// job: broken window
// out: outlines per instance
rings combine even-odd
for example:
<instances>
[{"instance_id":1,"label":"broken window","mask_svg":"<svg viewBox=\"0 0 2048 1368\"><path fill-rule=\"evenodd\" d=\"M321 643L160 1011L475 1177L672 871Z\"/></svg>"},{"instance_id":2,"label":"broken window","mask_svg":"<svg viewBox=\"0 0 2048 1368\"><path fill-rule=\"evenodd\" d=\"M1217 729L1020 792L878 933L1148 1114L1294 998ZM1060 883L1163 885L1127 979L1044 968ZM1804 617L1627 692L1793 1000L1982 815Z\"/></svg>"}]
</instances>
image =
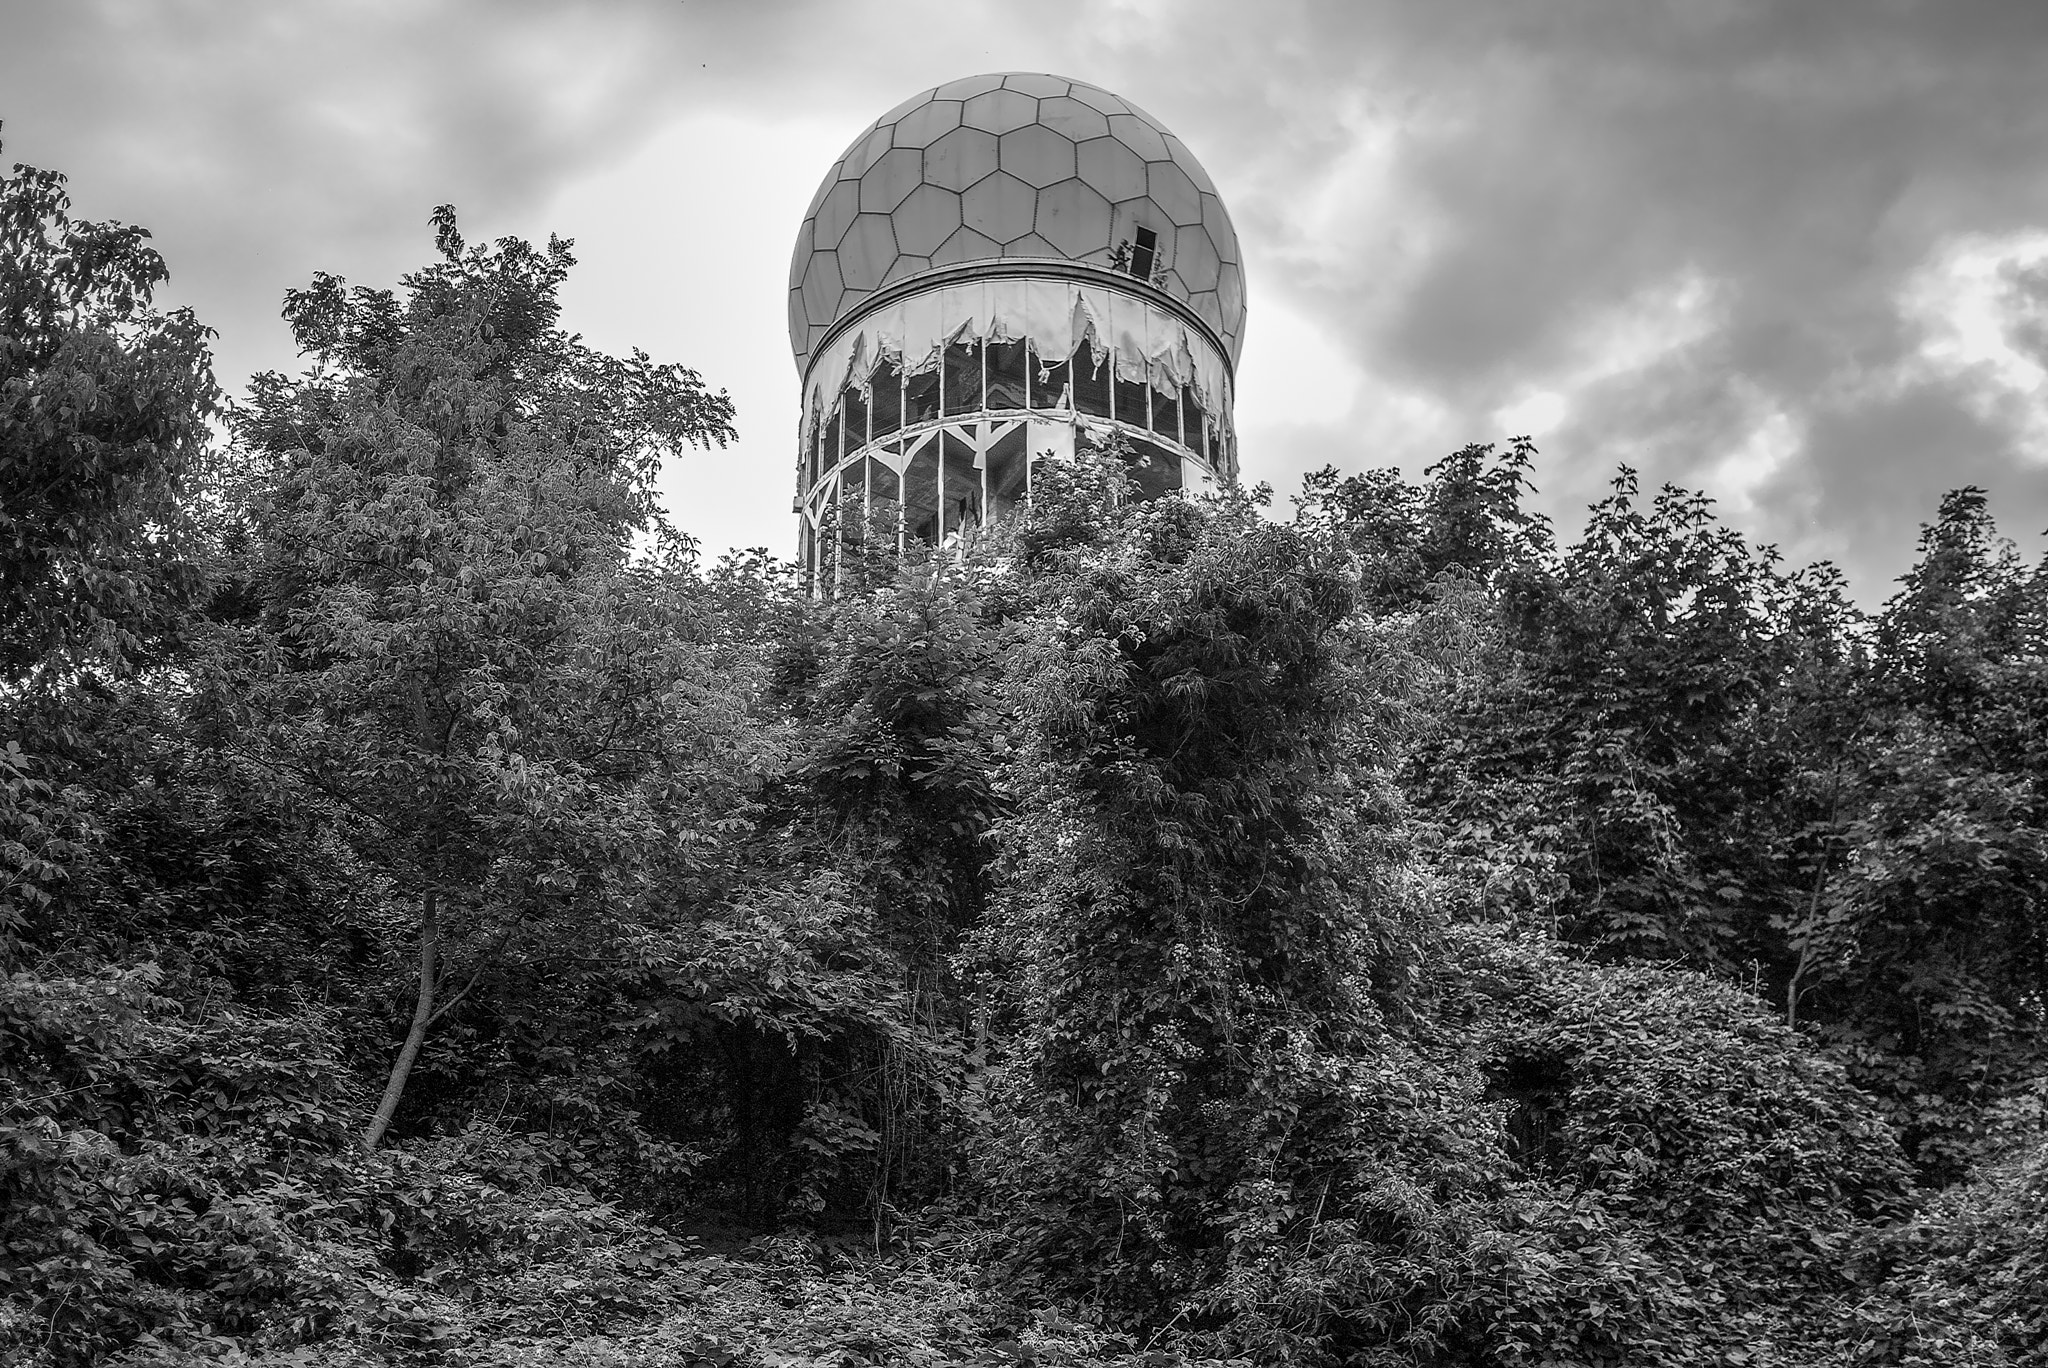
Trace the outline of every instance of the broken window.
<instances>
[{"instance_id":1,"label":"broken window","mask_svg":"<svg viewBox=\"0 0 2048 1368\"><path fill-rule=\"evenodd\" d=\"M947 416L957 416L980 411L982 394L981 347L977 341L948 343L944 351L944 409Z\"/></svg>"},{"instance_id":2,"label":"broken window","mask_svg":"<svg viewBox=\"0 0 2048 1368\"><path fill-rule=\"evenodd\" d=\"M897 472L882 459L871 461L868 476L868 523L874 537L878 542L892 546L900 544L902 519L901 486Z\"/></svg>"},{"instance_id":3,"label":"broken window","mask_svg":"<svg viewBox=\"0 0 2048 1368\"><path fill-rule=\"evenodd\" d=\"M1006 517L1026 498L1028 490L1028 472L1027 451L1028 425L1019 423L990 447L985 458L989 516L997 520Z\"/></svg>"},{"instance_id":4,"label":"broken window","mask_svg":"<svg viewBox=\"0 0 2048 1368\"><path fill-rule=\"evenodd\" d=\"M1031 379L1031 407L1039 410L1066 409L1071 407L1072 399L1068 391L1072 372L1071 361L1065 357L1045 358L1039 354L1035 344L1028 344L1030 352L1030 363L1033 368Z\"/></svg>"},{"instance_id":5,"label":"broken window","mask_svg":"<svg viewBox=\"0 0 2048 1368\"><path fill-rule=\"evenodd\" d=\"M940 376L937 368L933 367L910 375L906 385L906 400L905 425L929 421L939 417Z\"/></svg>"},{"instance_id":6,"label":"broken window","mask_svg":"<svg viewBox=\"0 0 2048 1368\"><path fill-rule=\"evenodd\" d=\"M872 428L873 439L880 440L898 431L902 425L901 370L895 362L885 359L875 368L871 380L872 403L873 407Z\"/></svg>"},{"instance_id":7,"label":"broken window","mask_svg":"<svg viewBox=\"0 0 2048 1368\"><path fill-rule=\"evenodd\" d=\"M1136 243L1130 259L1130 274L1142 280L1150 280L1157 253L1157 235L1153 230L1139 226L1135 231Z\"/></svg>"},{"instance_id":8,"label":"broken window","mask_svg":"<svg viewBox=\"0 0 2048 1368\"><path fill-rule=\"evenodd\" d=\"M939 463L940 437L932 432L919 444L903 474L901 499L906 537L934 545L939 541L939 514L940 510Z\"/></svg>"},{"instance_id":9,"label":"broken window","mask_svg":"<svg viewBox=\"0 0 2048 1368\"><path fill-rule=\"evenodd\" d=\"M868 404L866 395L862 387L848 387L844 393L841 407L845 425L845 439L844 452L850 453L865 445L868 439Z\"/></svg>"},{"instance_id":10,"label":"broken window","mask_svg":"<svg viewBox=\"0 0 2048 1368\"><path fill-rule=\"evenodd\" d=\"M942 436L944 451L943 472L942 537L978 526L982 520L981 477L973 447L949 431Z\"/></svg>"},{"instance_id":11,"label":"broken window","mask_svg":"<svg viewBox=\"0 0 2048 1368\"><path fill-rule=\"evenodd\" d=\"M1098 357L1085 339L1073 354L1071 365L1073 381L1073 407L1078 412L1106 418L1111 416L1111 392L1113 367L1106 351Z\"/></svg>"},{"instance_id":12,"label":"broken window","mask_svg":"<svg viewBox=\"0 0 2048 1368\"><path fill-rule=\"evenodd\" d=\"M986 348L987 390L985 408L990 411L1021 410L1026 408L1027 388L1026 378L1028 361L1026 344L1022 340L1010 342L990 342Z\"/></svg>"},{"instance_id":13,"label":"broken window","mask_svg":"<svg viewBox=\"0 0 2048 1368\"><path fill-rule=\"evenodd\" d=\"M1152 411L1151 430L1163 437L1177 443L1181 441L1179 422L1177 394L1161 392L1155 389L1151 397Z\"/></svg>"},{"instance_id":14,"label":"broken window","mask_svg":"<svg viewBox=\"0 0 2048 1368\"><path fill-rule=\"evenodd\" d=\"M1206 416L1198 397L1192 387L1183 387L1182 394L1183 432L1183 445L1208 459L1208 452L1205 438Z\"/></svg>"},{"instance_id":15,"label":"broken window","mask_svg":"<svg viewBox=\"0 0 2048 1368\"><path fill-rule=\"evenodd\" d=\"M1114 404L1114 416L1118 421L1142 428L1149 427L1149 414L1148 401L1150 386L1141 382L1133 382L1118 375L1115 381Z\"/></svg>"}]
</instances>

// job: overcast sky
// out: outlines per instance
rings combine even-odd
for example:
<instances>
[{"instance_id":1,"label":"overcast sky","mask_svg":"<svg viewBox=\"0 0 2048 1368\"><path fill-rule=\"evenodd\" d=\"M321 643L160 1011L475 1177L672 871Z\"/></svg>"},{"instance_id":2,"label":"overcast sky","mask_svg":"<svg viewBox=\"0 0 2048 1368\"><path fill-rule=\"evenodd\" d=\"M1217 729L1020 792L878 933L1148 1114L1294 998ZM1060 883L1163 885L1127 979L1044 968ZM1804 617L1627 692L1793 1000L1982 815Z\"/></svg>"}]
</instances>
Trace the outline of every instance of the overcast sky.
<instances>
[{"instance_id":1,"label":"overcast sky","mask_svg":"<svg viewBox=\"0 0 2048 1368\"><path fill-rule=\"evenodd\" d=\"M1290 491L1306 469L1422 465L1465 442L1537 437L1539 503L1569 531L1620 463L1712 494L1727 518L1795 561L1838 560L1867 604L1883 599L1944 489L1985 485L2003 529L2038 556L2048 524L2048 0L1667 0L1137 0L875 3L858 0L0 0L0 119L5 158L68 172L79 212L150 226L174 273L168 295L216 329L223 381L294 364L279 299L321 269L381 287L431 256L430 208L452 200L470 238L572 236L581 262L567 289L569 323L598 345L688 363L736 399L741 442L665 472L671 515L711 549L760 544L787 555L797 386L783 325L789 248L817 181L864 124L917 90L976 71L1041 69L1125 93L1187 141L1228 200L1244 243L1250 311L1237 408L1245 475Z\"/></svg>"}]
</instances>

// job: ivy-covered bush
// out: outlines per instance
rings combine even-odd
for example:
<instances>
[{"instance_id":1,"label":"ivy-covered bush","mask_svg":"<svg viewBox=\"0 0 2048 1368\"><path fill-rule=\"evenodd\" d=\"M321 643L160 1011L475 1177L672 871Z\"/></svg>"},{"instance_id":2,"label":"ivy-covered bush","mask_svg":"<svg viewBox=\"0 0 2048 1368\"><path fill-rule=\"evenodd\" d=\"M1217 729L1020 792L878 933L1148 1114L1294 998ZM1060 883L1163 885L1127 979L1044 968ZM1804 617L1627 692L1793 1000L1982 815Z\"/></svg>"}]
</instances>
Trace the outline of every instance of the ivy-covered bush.
<instances>
[{"instance_id":1,"label":"ivy-covered bush","mask_svg":"<svg viewBox=\"0 0 2048 1368\"><path fill-rule=\"evenodd\" d=\"M1524 1176L1532 1238L1520 1257L1525 1281L1495 1304L1501 1332L1533 1362L1575 1341L1589 1361L1638 1364L1745 1362L1797 1364L1828 1361L1848 1328L1847 1308L1861 1293L1860 1233L1906 1214L1913 1191L1909 1167L1876 1102L1848 1083L1845 1073L1741 990L1697 973L1638 965L1601 965L1575 960L1548 945L1467 929L1456 932L1439 967L1451 1018L1462 1019Z\"/></svg>"},{"instance_id":2,"label":"ivy-covered bush","mask_svg":"<svg viewBox=\"0 0 2048 1368\"><path fill-rule=\"evenodd\" d=\"M1895 1365L1899 1368L2034 1368L2048 1363L2048 1174L2048 1146L2037 1127L2011 1140L2009 1153L1981 1168L1973 1178L1938 1195L1912 1220L1879 1233L1867 1252L1884 1278L1856 1307L1858 1365Z\"/></svg>"}]
</instances>

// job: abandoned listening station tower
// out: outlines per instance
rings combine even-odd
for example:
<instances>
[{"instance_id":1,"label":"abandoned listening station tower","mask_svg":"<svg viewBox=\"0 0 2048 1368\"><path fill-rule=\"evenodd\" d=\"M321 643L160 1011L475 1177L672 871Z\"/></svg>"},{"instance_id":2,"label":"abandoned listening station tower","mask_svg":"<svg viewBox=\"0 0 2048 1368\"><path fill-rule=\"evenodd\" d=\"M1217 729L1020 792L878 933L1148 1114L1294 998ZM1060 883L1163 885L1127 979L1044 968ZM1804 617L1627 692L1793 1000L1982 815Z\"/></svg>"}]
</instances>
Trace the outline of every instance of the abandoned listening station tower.
<instances>
[{"instance_id":1,"label":"abandoned listening station tower","mask_svg":"<svg viewBox=\"0 0 2048 1368\"><path fill-rule=\"evenodd\" d=\"M988 518L1000 518L1029 495L1032 461L1119 434L1135 455L1133 473L1144 496L1236 479L1233 385L1246 311L1237 236L1213 182L1185 146L1149 114L1096 86L1046 74L1000 73L959 79L912 97L860 134L823 180L798 235L790 272L789 329L803 394L797 497L802 559L815 588L833 584L844 551L870 536L939 544Z\"/></svg>"}]
</instances>

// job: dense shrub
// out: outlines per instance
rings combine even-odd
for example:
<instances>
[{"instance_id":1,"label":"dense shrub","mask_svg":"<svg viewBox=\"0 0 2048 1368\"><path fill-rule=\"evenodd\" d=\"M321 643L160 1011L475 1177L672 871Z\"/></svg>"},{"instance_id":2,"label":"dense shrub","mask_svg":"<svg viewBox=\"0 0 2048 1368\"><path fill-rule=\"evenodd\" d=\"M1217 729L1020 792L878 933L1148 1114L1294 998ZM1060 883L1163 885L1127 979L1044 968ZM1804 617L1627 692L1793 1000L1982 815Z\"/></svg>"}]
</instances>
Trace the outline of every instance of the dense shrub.
<instances>
[{"instance_id":1,"label":"dense shrub","mask_svg":"<svg viewBox=\"0 0 2048 1368\"><path fill-rule=\"evenodd\" d=\"M1571 1297L1545 1277L1519 1289L1498 1306L1502 1328L1537 1363L1543 1354L1600 1329L1598 1362L1705 1364L1739 1351L1759 1363L1822 1362L1846 1325L1845 1306L1859 1294L1857 1234L1907 1212L1913 1186L1903 1153L1876 1103L1744 991L1695 973L1647 966L1606 966L1576 961L1543 944L1467 929L1441 964L1451 1016L1465 1021L1537 1209L1536 1227L1568 1281L1601 1267L1620 1295L1597 1296L1600 1281Z\"/></svg>"}]
</instances>

